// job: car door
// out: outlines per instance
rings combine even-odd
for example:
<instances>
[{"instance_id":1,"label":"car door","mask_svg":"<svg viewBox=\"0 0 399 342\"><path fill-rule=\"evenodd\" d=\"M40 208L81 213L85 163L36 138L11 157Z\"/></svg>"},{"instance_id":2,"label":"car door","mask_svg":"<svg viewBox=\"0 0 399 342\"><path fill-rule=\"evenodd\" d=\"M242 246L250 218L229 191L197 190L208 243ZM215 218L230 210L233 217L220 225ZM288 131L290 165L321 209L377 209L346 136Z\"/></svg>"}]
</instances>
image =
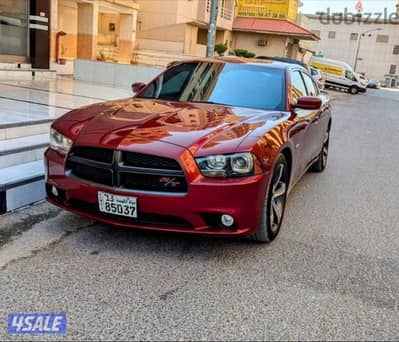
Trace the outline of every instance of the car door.
<instances>
[{"instance_id":1,"label":"car door","mask_svg":"<svg viewBox=\"0 0 399 342\"><path fill-rule=\"evenodd\" d=\"M298 167L295 168L296 172L293 176L294 181L301 176L304 172L311 154L311 151L307 142L307 137L309 133L309 129L311 124L311 120L313 115L312 111L293 107L293 124L289 132L288 131L289 138L293 143L295 151L293 156L294 162ZM291 81L291 93L292 103L295 104L299 97L307 96L307 90L303 78L299 69L295 69L290 71Z\"/></svg>"},{"instance_id":2,"label":"car door","mask_svg":"<svg viewBox=\"0 0 399 342\"><path fill-rule=\"evenodd\" d=\"M308 146L309 152L309 156L308 163L310 163L320 152L325 133L327 129L328 124L327 119L327 113L329 109L330 105L325 96L321 96L318 88L313 79L310 75L303 71L300 72L302 76L305 84L308 96L316 96L321 98L322 102L321 108L316 110L312 110L309 114L310 125L306 139L306 143Z\"/></svg>"}]
</instances>

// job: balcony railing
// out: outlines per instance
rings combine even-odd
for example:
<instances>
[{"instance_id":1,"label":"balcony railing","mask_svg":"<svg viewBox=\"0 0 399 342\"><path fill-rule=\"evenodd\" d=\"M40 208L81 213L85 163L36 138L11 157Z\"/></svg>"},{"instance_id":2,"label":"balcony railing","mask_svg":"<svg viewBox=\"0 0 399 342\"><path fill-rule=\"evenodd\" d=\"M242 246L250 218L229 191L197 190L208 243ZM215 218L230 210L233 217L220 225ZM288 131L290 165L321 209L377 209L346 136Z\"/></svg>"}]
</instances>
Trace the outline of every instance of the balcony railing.
<instances>
[{"instance_id":1,"label":"balcony railing","mask_svg":"<svg viewBox=\"0 0 399 342\"><path fill-rule=\"evenodd\" d=\"M219 0L219 17L220 17L227 20L232 20L233 14L234 0ZM211 9L211 0L206 0L206 12L209 13Z\"/></svg>"},{"instance_id":2,"label":"balcony railing","mask_svg":"<svg viewBox=\"0 0 399 342\"><path fill-rule=\"evenodd\" d=\"M233 15L233 10L228 8L222 7L220 13L221 18L223 18L227 20L231 20Z\"/></svg>"}]
</instances>

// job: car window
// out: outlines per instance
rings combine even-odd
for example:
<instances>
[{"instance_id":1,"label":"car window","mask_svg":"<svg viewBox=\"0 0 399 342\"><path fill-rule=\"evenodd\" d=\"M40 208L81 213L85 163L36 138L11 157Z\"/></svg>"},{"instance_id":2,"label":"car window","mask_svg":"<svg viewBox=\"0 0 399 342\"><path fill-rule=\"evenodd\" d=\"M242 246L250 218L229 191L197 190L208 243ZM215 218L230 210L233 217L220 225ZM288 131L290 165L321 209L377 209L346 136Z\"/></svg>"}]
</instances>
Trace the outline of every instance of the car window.
<instances>
[{"instance_id":1,"label":"car window","mask_svg":"<svg viewBox=\"0 0 399 342\"><path fill-rule=\"evenodd\" d=\"M311 71L311 75L315 76L318 75L318 71L315 69L311 68L310 71Z\"/></svg>"},{"instance_id":2,"label":"car window","mask_svg":"<svg viewBox=\"0 0 399 342\"><path fill-rule=\"evenodd\" d=\"M304 73L302 73L303 79L304 79L307 90L308 97L309 96L317 96L318 94L318 89L314 82L314 81L308 74Z\"/></svg>"},{"instance_id":3,"label":"car window","mask_svg":"<svg viewBox=\"0 0 399 342\"><path fill-rule=\"evenodd\" d=\"M350 70L346 70L345 73L345 78L350 79L348 80L356 81L356 77L355 76Z\"/></svg>"},{"instance_id":4,"label":"car window","mask_svg":"<svg viewBox=\"0 0 399 342\"><path fill-rule=\"evenodd\" d=\"M182 101L221 104L233 106L278 110L285 110L285 83L283 70L263 65L230 63L183 63L170 68L148 85L144 92L139 95L140 98L151 98Z\"/></svg>"},{"instance_id":5,"label":"car window","mask_svg":"<svg viewBox=\"0 0 399 342\"><path fill-rule=\"evenodd\" d=\"M296 101L299 97L307 95L307 91L303 80L301 75L299 71L293 71L291 75L291 94L294 101Z\"/></svg>"},{"instance_id":6,"label":"car window","mask_svg":"<svg viewBox=\"0 0 399 342\"><path fill-rule=\"evenodd\" d=\"M160 98L172 100L178 100L181 96L185 86L189 80L192 73L198 65L191 62L191 64L187 63L188 64L180 64L168 70L163 74L158 77L155 82L154 82L148 86L141 96L144 97L156 98Z\"/></svg>"}]
</instances>

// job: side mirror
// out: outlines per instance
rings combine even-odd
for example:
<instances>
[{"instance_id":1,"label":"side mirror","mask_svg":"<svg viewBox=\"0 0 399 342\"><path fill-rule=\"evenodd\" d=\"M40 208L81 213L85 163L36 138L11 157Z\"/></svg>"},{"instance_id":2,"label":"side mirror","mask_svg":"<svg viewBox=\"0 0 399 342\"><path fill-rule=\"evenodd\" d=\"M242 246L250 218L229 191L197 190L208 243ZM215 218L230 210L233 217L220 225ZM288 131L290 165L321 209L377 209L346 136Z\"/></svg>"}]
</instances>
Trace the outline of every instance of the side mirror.
<instances>
[{"instance_id":1,"label":"side mirror","mask_svg":"<svg viewBox=\"0 0 399 342\"><path fill-rule=\"evenodd\" d=\"M298 99L296 104L294 107L296 108L312 110L320 109L322 104L322 100L320 98L311 96L303 96Z\"/></svg>"},{"instance_id":2,"label":"side mirror","mask_svg":"<svg viewBox=\"0 0 399 342\"><path fill-rule=\"evenodd\" d=\"M133 83L131 87L132 87L133 94L134 93L136 93L141 91L146 85L145 83L141 82L136 82L134 83Z\"/></svg>"}]
</instances>

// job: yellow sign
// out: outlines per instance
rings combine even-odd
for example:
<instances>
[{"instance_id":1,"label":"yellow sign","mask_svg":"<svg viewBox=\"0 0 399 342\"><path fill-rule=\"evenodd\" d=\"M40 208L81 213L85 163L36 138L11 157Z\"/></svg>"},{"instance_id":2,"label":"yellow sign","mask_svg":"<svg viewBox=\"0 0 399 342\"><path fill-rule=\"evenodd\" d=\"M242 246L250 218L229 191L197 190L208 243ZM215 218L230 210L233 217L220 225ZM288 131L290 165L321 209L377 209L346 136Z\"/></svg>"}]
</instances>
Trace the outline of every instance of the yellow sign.
<instances>
[{"instance_id":1,"label":"yellow sign","mask_svg":"<svg viewBox=\"0 0 399 342\"><path fill-rule=\"evenodd\" d=\"M344 69L337 66L331 65L312 61L314 62L311 62L311 66L312 66L319 69L324 73L337 76L342 76Z\"/></svg>"},{"instance_id":2,"label":"yellow sign","mask_svg":"<svg viewBox=\"0 0 399 342\"><path fill-rule=\"evenodd\" d=\"M246 17L260 18L267 19L287 19L295 21L297 16L298 5L297 0L238 0L237 5L237 16Z\"/></svg>"}]
</instances>

